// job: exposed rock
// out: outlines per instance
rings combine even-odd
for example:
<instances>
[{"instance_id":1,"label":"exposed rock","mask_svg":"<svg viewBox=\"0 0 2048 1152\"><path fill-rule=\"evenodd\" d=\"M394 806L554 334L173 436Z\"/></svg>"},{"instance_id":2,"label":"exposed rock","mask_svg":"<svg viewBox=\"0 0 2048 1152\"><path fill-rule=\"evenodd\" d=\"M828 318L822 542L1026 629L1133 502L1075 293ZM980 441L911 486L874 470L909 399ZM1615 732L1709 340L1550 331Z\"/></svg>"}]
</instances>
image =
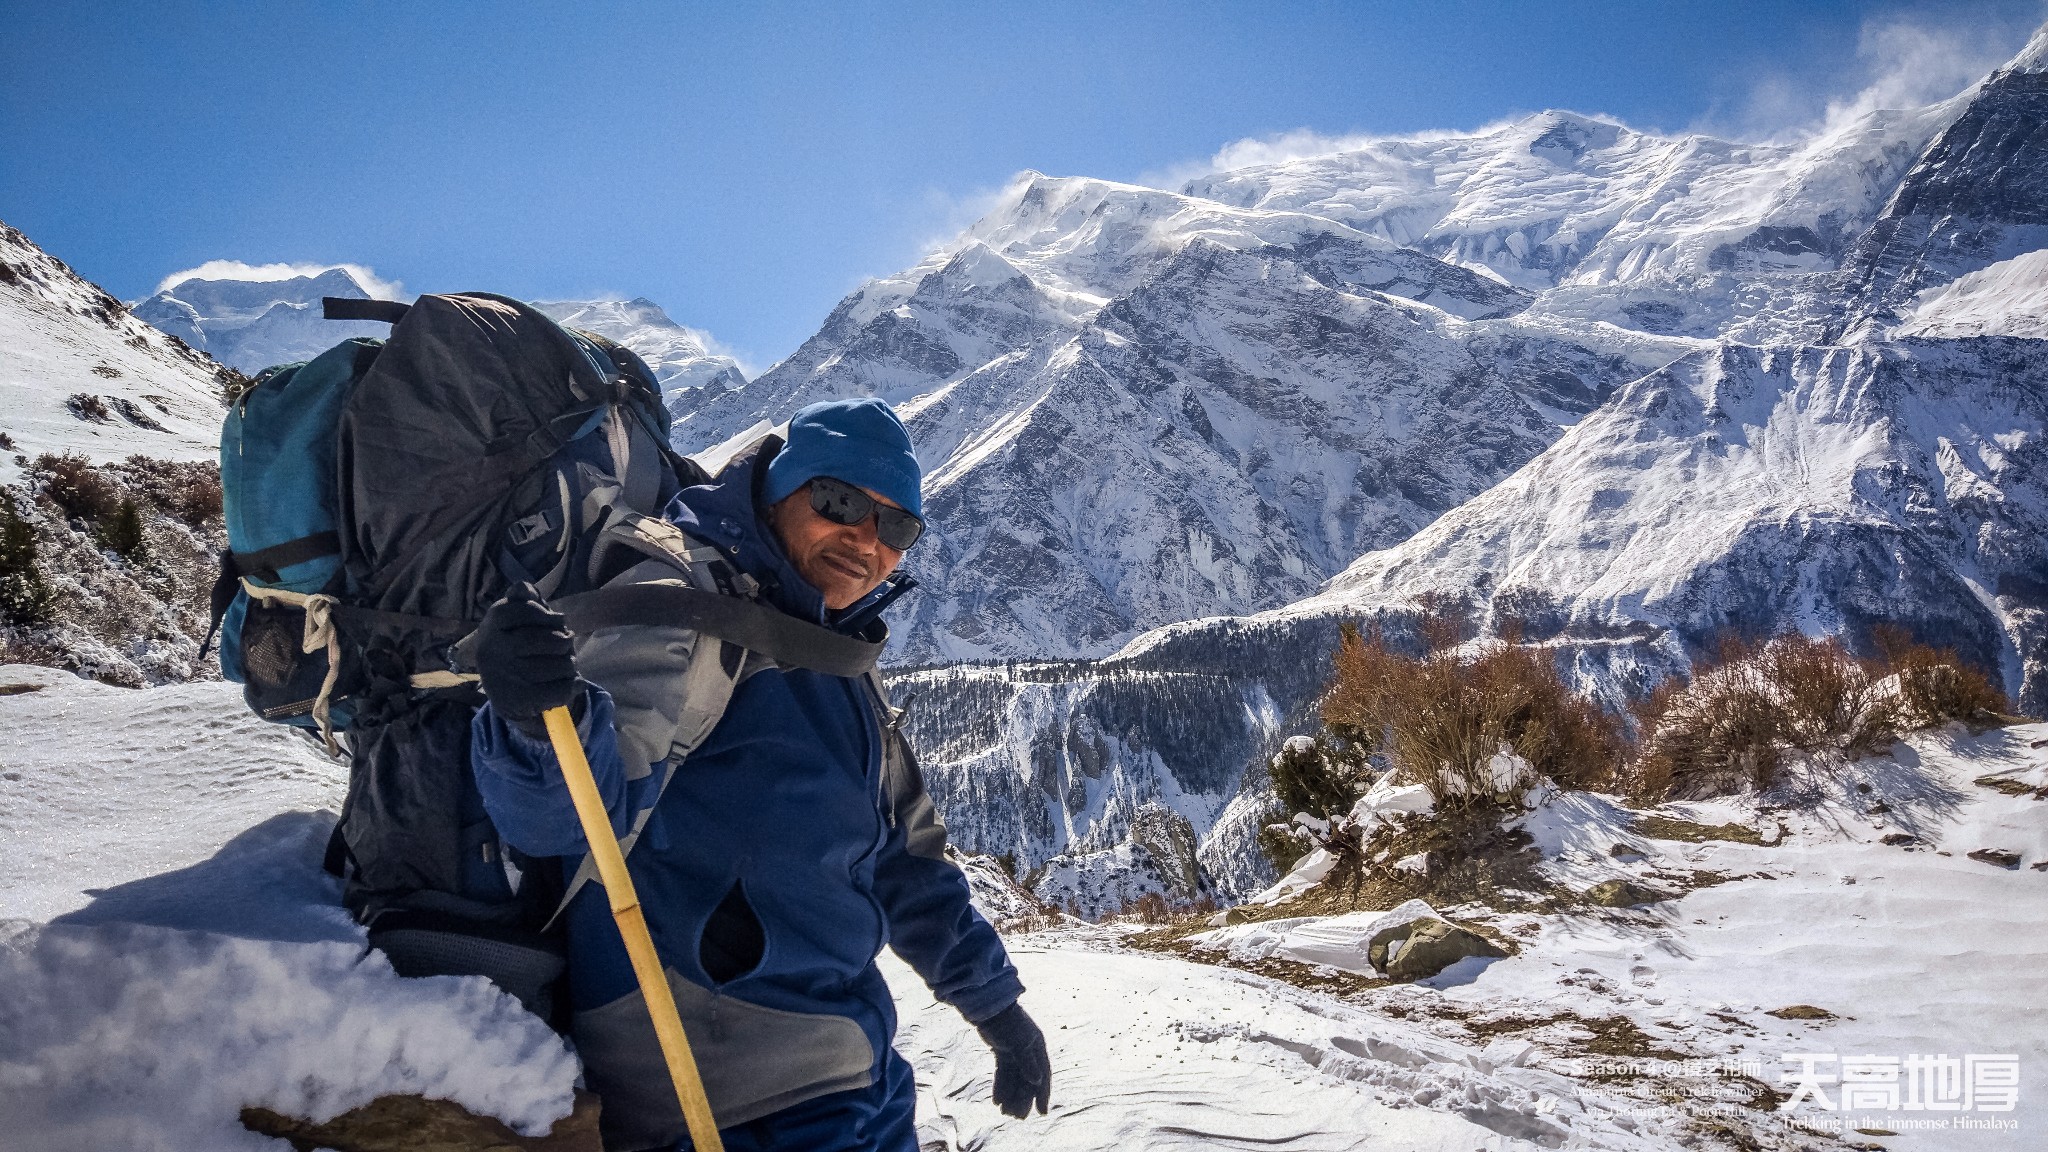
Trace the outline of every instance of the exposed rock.
<instances>
[{"instance_id":1,"label":"exposed rock","mask_svg":"<svg viewBox=\"0 0 2048 1152\"><path fill-rule=\"evenodd\" d=\"M1595 885L1586 892L1587 899L1594 904L1605 907L1626 908L1644 904L1659 902L1671 898L1665 894L1623 879L1611 879Z\"/></svg>"},{"instance_id":2,"label":"exposed rock","mask_svg":"<svg viewBox=\"0 0 2048 1152\"><path fill-rule=\"evenodd\" d=\"M556 1123L550 1133L534 1137L521 1136L496 1118L477 1116L454 1102L407 1095L384 1096L319 1125L256 1106L242 1109L242 1126L254 1132L287 1140L297 1152L331 1149L335 1152L603 1152L598 1129L599 1103L595 1095L578 1091L571 1115Z\"/></svg>"},{"instance_id":3,"label":"exposed rock","mask_svg":"<svg viewBox=\"0 0 2048 1152\"><path fill-rule=\"evenodd\" d=\"M1499 958L1507 954L1483 936L1436 917L1422 917L1384 929L1374 935L1368 945L1368 958L1374 967L1394 980L1413 981L1433 976L1460 960L1472 956Z\"/></svg>"},{"instance_id":4,"label":"exposed rock","mask_svg":"<svg viewBox=\"0 0 2048 1152\"><path fill-rule=\"evenodd\" d=\"M1967 853L1969 858L1984 863L2008 869L2017 869L2023 859L2019 853L2000 848L1984 848Z\"/></svg>"},{"instance_id":5,"label":"exposed rock","mask_svg":"<svg viewBox=\"0 0 2048 1152\"><path fill-rule=\"evenodd\" d=\"M1764 1013L1775 1018L1790 1020L1820 1020L1835 1019L1834 1014L1816 1006L1801 1004L1794 1004Z\"/></svg>"}]
</instances>

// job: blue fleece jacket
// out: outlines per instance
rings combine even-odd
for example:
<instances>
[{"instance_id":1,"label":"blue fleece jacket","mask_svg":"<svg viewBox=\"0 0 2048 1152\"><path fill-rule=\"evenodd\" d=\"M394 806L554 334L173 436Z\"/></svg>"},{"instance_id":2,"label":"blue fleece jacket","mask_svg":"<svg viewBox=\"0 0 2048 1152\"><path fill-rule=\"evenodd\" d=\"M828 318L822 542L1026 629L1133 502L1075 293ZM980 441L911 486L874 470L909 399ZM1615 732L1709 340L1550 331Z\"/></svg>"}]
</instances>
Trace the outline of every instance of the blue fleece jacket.
<instances>
[{"instance_id":1,"label":"blue fleece jacket","mask_svg":"<svg viewBox=\"0 0 2048 1152\"><path fill-rule=\"evenodd\" d=\"M659 954L667 967L706 988L769 1008L849 1017L869 1036L881 1068L896 1025L892 997L873 960L887 944L970 1021L982 1021L1012 1004L1023 989L996 933L969 903L966 879L955 865L908 852L904 832L885 817L881 732L864 682L798 669L770 669L743 680L718 726L680 768L657 804L653 797L660 770L629 783L612 733L610 697L593 687L583 725L586 751L616 831L624 831L639 808L656 805L628 863ZM504 839L530 855L557 856L572 870L586 848L552 750L508 725L486 705L474 719L473 767L485 806ZM751 468L736 464L716 483L682 490L664 515L694 538L719 545L779 609L816 623L863 618L862 605L828 615L819 592L799 576L754 508ZM614 1002L637 987L601 886L585 885L566 912L572 1003L580 1011ZM766 948L758 965L716 985L699 961L699 944L712 912L737 885L762 925Z\"/></svg>"}]
</instances>

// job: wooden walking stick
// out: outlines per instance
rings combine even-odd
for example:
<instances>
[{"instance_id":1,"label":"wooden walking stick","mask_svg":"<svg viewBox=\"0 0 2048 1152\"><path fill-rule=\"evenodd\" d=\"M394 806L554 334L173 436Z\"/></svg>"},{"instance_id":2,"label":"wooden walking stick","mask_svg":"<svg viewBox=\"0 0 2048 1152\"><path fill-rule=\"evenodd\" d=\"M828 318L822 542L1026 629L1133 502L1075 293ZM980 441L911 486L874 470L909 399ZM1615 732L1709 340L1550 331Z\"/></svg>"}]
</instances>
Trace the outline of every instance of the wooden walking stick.
<instances>
[{"instance_id":1,"label":"wooden walking stick","mask_svg":"<svg viewBox=\"0 0 2048 1152\"><path fill-rule=\"evenodd\" d=\"M593 859L645 999L693 1144L701 1152L725 1152L664 971L657 955L623 857L567 707L553 707L542 715L578 814Z\"/></svg>"}]
</instances>

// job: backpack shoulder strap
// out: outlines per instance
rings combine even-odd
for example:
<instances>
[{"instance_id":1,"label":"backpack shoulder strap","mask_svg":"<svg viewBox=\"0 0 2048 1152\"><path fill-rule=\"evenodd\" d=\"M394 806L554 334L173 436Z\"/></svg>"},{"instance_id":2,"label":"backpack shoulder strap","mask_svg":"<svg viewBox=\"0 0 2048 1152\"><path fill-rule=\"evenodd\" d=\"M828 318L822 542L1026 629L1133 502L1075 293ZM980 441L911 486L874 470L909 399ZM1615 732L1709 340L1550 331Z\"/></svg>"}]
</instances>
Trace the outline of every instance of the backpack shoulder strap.
<instances>
[{"instance_id":1,"label":"backpack shoulder strap","mask_svg":"<svg viewBox=\"0 0 2048 1152\"><path fill-rule=\"evenodd\" d=\"M880 670L872 670L865 676L881 727L884 785L888 806L885 813L892 827L902 827L910 854L942 861L945 857L947 832L925 787L920 768L902 728L908 712L892 706Z\"/></svg>"}]
</instances>

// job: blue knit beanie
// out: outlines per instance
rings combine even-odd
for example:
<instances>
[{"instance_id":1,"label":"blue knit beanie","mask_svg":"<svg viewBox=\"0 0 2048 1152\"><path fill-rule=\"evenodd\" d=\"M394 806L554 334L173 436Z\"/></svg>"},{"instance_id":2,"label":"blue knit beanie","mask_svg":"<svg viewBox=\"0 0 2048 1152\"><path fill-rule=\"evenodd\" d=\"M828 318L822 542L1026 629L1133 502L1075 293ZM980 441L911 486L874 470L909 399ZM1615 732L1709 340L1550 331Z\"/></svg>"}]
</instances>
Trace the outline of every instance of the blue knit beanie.
<instances>
[{"instance_id":1,"label":"blue knit beanie","mask_svg":"<svg viewBox=\"0 0 2048 1152\"><path fill-rule=\"evenodd\" d=\"M921 516L921 471L906 429L891 408L878 398L865 397L816 403L801 410L790 420L787 444L769 463L762 499L767 505L779 502L816 477L826 476L880 493L913 514Z\"/></svg>"}]
</instances>

